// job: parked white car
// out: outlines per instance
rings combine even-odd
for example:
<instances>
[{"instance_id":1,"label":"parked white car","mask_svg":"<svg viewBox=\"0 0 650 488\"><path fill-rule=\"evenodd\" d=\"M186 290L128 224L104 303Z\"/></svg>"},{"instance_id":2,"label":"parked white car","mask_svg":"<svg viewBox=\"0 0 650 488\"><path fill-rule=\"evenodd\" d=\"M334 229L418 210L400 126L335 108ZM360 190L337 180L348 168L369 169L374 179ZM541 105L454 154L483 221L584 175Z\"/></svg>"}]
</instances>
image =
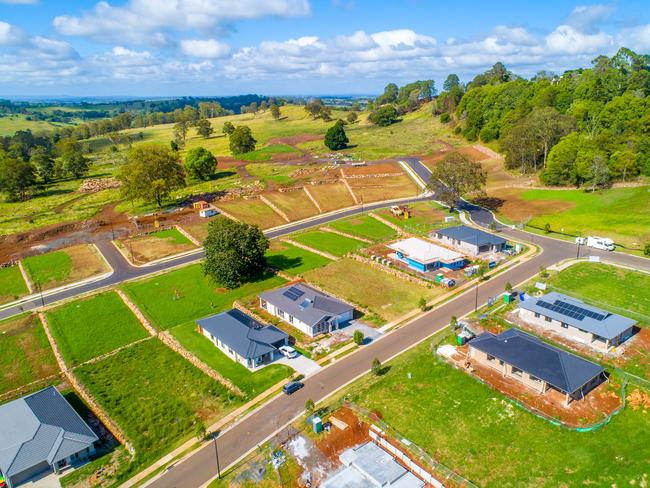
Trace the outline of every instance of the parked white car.
<instances>
[{"instance_id":1,"label":"parked white car","mask_svg":"<svg viewBox=\"0 0 650 488\"><path fill-rule=\"evenodd\" d=\"M279 350L281 354L288 358L294 358L298 356L299 355L297 351L292 347L287 345L283 346L282 346L277 350Z\"/></svg>"}]
</instances>

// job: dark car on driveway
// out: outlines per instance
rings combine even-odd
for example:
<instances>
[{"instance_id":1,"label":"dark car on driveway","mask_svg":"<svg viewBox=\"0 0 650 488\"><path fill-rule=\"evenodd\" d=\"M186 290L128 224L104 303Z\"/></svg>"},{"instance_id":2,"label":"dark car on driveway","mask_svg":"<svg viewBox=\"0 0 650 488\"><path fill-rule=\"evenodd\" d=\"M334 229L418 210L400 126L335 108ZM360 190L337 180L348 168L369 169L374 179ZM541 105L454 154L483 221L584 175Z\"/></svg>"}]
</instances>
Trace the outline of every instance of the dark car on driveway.
<instances>
[{"instance_id":1,"label":"dark car on driveway","mask_svg":"<svg viewBox=\"0 0 650 488\"><path fill-rule=\"evenodd\" d=\"M303 382L297 381L293 381L284 385L283 390L284 394L290 395L292 394L304 386Z\"/></svg>"}]
</instances>

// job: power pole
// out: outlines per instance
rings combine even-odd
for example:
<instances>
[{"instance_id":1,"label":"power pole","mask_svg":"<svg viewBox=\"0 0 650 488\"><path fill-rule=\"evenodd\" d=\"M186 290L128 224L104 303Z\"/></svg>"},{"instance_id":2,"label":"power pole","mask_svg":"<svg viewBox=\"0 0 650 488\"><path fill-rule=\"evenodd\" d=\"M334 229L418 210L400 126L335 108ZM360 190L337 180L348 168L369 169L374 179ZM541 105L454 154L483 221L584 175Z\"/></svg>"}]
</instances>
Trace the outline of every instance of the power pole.
<instances>
[{"instance_id":1,"label":"power pole","mask_svg":"<svg viewBox=\"0 0 650 488\"><path fill-rule=\"evenodd\" d=\"M214 443L216 460L217 468L217 476L219 480L221 478L220 471L220 466L218 450L217 441L217 435L215 432L214 437Z\"/></svg>"}]
</instances>

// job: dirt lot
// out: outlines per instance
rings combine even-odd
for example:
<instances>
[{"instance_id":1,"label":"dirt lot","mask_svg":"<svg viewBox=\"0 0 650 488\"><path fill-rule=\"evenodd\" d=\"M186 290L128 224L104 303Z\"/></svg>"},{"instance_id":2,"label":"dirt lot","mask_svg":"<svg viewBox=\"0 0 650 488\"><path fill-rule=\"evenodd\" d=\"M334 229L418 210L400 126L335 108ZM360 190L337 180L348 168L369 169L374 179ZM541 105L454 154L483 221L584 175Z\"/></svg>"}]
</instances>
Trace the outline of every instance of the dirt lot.
<instances>
[{"instance_id":1,"label":"dirt lot","mask_svg":"<svg viewBox=\"0 0 650 488\"><path fill-rule=\"evenodd\" d=\"M343 182L337 182L318 185L308 185L308 189L323 211L326 212L354 205L354 201L352 197Z\"/></svg>"},{"instance_id":2,"label":"dirt lot","mask_svg":"<svg viewBox=\"0 0 650 488\"><path fill-rule=\"evenodd\" d=\"M183 236L183 239L178 239L172 236L167 236L163 237L153 233L154 234L131 238L125 240L115 241L118 246L133 263L138 265L191 250L196 247ZM178 233L174 228L171 232Z\"/></svg>"},{"instance_id":3,"label":"dirt lot","mask_svg":"<svg viewBox=\"0 0 650 488\"><path fill-rule=\"evenodd\" d=\"M404 174L402 167L397 163L388 162L384 163L371 164L364 166L347 166L342 169L345 176L347 177L359 175L371 175L394 174Z\"/></svg>"},{"instance_id":4,"label":"dirt lot","mask_svg":"<svg viewBox=\"0 0 650 488\"><path fill-rule=\"evenodd\" d=\"M558 212L562 212L573 208L574 204L570 202L549 200L522 200L521 195L526 189L510 188L502 188L497 192L493 193L488 189L488 197L475 200L480 204L485 206L504 215L509 219L515 222L519 222L540 215Z\"/></svg>"}]
</instances>

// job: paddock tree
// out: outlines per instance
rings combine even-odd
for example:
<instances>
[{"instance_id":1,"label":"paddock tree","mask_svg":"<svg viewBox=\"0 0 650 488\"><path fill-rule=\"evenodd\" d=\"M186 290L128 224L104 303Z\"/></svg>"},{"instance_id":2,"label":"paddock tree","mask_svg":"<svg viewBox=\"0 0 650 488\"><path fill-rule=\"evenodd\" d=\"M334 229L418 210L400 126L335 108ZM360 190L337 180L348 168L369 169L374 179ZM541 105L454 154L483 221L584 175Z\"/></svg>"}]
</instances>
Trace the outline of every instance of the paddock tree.
<instances>
[{"instance_id":1,"label":"paddock tree","mask_svg":"<svg viewBox=\"0 0 650 488\"><path fill-rule=\"evenodd\" d=\"M230 136L229 144L232 155L237 155L247 153L255 150L256 141L253 137L251 130L248 126L237 126Z\"/></svg>"},{"instance_id":2,"label":"paddock tree","mask_svg":"<svg viewBox=\"0 0 650 488\"><path fill-rule=\"evenodd\" d=\"M213 154L208 150L202 147L195 147L188 152L186 156L184 165L186 170L193 178L201 180L208 180L212 175L213 177L217 165L217 161Z\"/></svg>"},{"instance_id":3,"label":"paddock tree","mask_svg":"<svg viewBox=\"0 0 650 488\"><path fill-rule=\"evenodd\" d=\"M222 128L222 133L226 135L230 135L235 129L235 127L233 123L229 121L225 121Z\"/></svg>"},{"instance_id":4,"label":"paddock tree","mask_svg":"<svg viewBox=\"0 0 650 488\"><path fill-rule=\"evenodd\" d=\"M487 176L485 171L479 163L473 162L466 156L458 152L450 152L433 168L431 176L429 186L436 193L437 198L453 209L458 199L462 196L469 193L480 193L484 191Z\"/></svg>"},{"instance_id":5,"label":"paddock tree","mask_svg":"<svg viewBox=\"0 0 650 488\"><path fill-rule=\"evenodd\" d=\"M345 132L344 128L344 124L342 120L338 120L333 126L328 129L325 136L324 141L325 146L332 150L337 150L344 149L349 141Z\"/></svg>"},{"instance_id":6,"label":"paddock tree","mask_svg":"<svg viewBox=\"0 0 650 488\"><path fill-rule=\"evenodd\" d=\"M376 110L371 113L368 118L372 123L378 126L382 126L382 127L391 125L399 120L399 115L397 109L391 104L382 106Z\"/></svg>"},{"instance_id":7,"label":"paddock tree","mask_svg":"<svg viewBox=\"0 0 650 488\"><path fill-rule=\"evenodd\" d=\"M279 120L281 116L281 112L279 107L275 104L272 104L270 108L270 112L272 116L275 120Z\"/></svg>"},{"instance_id":8,"label":"paddock tree","mask_svg":"<svg viewBox=\"0 0 650 488\"><path fill-rule=\"evenodd\" d=\"M203 265L204 273L209 276L217 283L230 289L235 288L260 276L264 273L266 266L265 254L269 247L269 241L260 229L255 226L223 218L211 221L208 227L208 234L204 242L205 254L205 261Z\"/></svg>"},{"instance_id":9,"label":"paddock tree","mask_svg":"<svg viewBox=\"0 0 650 488\"><path fill-rule=\"evenodd\" d=\"M8 155L4 154L0 150L0 191L7 193L7 199L11 201L16 199L25 200L27 196L27 190L36 183L36 178L34 166L28 161Z\"/></svg>"},{"instance_id":10,"label":"paddock tree","mask_svg":"<svg viewBox=\"0 0 650 488\"><path fill-rule=\"evenodd\" d=\"M120 170L118 177L122 184L122 195L131 200L139 199L149 202L155 202L159 208L165 199L169 197L171 192L185 186L185 173L180 163L178 154L166 145L151 143L135 146L128 152L126 164Z\"/></svg>"},{"instance_id":11,"label":"paddock tree","mask_svg":"<svg viewBox=\"0 0 650 488\"><path fill-rule=\"evenodd\" d=\"M214 131L214 130L210 122L207 118L200 118L195 124L196 129L198 135L200 135L204 138L209 138Z\"/></svg>"}]
</instances>

